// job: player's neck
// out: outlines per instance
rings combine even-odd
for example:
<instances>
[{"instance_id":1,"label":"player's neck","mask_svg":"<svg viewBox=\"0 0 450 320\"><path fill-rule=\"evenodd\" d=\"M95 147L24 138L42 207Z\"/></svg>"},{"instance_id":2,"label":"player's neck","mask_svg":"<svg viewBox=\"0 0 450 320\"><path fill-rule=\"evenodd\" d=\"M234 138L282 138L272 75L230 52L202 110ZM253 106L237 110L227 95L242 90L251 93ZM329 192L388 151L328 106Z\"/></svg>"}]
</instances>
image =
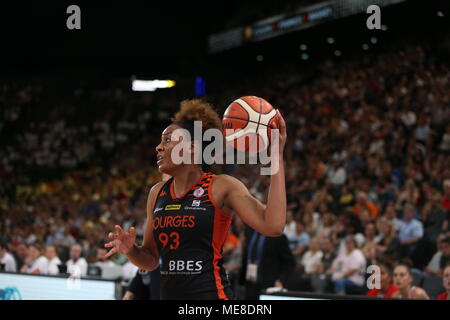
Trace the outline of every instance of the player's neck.
<instances>
[{"instance_id":1,"label":"player's neck","mask_svg":"<svg viewBox=\"0 0 450 320\"><path fill-rule=\"evenodd\" d=\"M189 188L191 188L193 184L199 180L203 173L203 171L196 166L192 167L184 168L178 172L175 176L174 174L173 186L176 197L177 196L181 195L187 192Z\"/></svg>"},{"instance_id":2,"label":"player's neck","mask_svg":"<svg viewBox=\"0 0 450 320\"><path fill-rule=\"evenodd\" d=\"M400 290L401 295L403 298L407 298L409 295L410 289L413 287L409 286L406 286L408 287L405 287L401 289Z\"/></svg>"}]
</instances>

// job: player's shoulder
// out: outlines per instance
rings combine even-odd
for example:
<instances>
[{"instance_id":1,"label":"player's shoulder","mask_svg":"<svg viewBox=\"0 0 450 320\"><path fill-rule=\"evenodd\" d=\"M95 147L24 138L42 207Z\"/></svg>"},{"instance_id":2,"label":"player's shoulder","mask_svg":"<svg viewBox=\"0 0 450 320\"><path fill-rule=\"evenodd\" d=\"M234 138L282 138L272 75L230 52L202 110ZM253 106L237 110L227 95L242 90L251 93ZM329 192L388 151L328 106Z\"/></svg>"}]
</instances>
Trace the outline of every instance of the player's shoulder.
<instances>
[{"instance_id":1,"label":"player's shoulder","mask_svg":"<svg viewBox=\"0 0 450 320\"><path fill-rule=\"evenodd\" d=\"M238 193L242 195L247 193L248 190L244 183L238 179L232 176L225 174L221 174L216 176L212 184L214 192L219 194L219 197L228 195L232 193L233 194Z\"/></svg>"},{"instance_id":2,"label":"player's shoulder","mask_svg":"<svg viewBox=\"0 0 450 320\"><path fill-rule=\"evenodd\" d=\"M226 186L232 186L243 185L243 183L238 179L230 175L226 174L217 174L214 179L217 184L220 184Z\"/></svg>"},{"instance_id":3,"label":"player's shoulder","mask_svg":"<svg viewBox=\"0 0 450 320\"><path fill-rule=\"evenodd\" d=\"M151 198L152 196L156 197L156 196L162 188L167 181L160 181L156 183L151 187L151 188L148 195L148 198Z\"/></svg>"},{"instance_id":4,"label":"player's shoulder","mask_svg":"<svg viewBox=\"0 0 450 320\"><path fill-rule=\"evenodd\" d=\"M422 299L427 299L427 298L429 299L428 295L424 289L419 287L415 287L415 289L414 296L415 296Z\"/></svg>"}]
</instances>

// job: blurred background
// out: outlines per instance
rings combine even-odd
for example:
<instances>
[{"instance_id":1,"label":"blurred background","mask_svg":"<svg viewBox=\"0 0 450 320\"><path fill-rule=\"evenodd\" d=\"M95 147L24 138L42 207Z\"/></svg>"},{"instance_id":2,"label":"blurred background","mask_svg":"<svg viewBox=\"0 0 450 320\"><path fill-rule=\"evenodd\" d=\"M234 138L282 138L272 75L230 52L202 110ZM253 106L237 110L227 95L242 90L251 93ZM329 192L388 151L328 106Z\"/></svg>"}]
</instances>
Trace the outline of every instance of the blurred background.
<instances>
[{"instance_id":1,"label":"blurred background","mask_svg":"<svg viewBox=\"0 0 450 320\"><path fill-rule=\"evenodd\" d=\"M135 225L141 238L146 218L146 198L151 186L162 179L156 168L155 148L162 132L183 99L201 97L214 104L220 115L234 99L248 94L262 97L281 110L289 128L286 155L286 184L288 195L288 218L285 233L292 256L282 269L283 287L290 292L321 295L347 294L366 296L366 265L406 263L412 268L413 285L423 288L433 300L443 291L442 272L450 258L449 221L450 199L450 30L448 1L385 0L381 1L335 0L266 1L248 2L230 0L222 3L105 3L101 5L85 1L75 3L81 8L81 30L67 30L67 7L73 3L0 5L0 36L2 43L0 66L0 241L0 298L51 299L122 299L138 269L119 254L108 260L102 258L107 233L118 223L125 229ZM235 219L224 249L224 261L237 298L246 299L246 283L242 276L242 256L246 249L245 226ZM347 249L347 235L356 241L355 247L365 258L357 273L352 290L336 290L336 264ZM259 175L257 166L234 165L221 170L242 180L255 197L265 202L270 178ZM132 80L172 80L176 85L150 92L132 91ZM371 30L366 27L368 5L381 6L381 30ZM82 291L72 290L66 279L72 265L80 266ZM142 272L139 280L148 288L149 281Z\"/></svg>"}]
</instances>

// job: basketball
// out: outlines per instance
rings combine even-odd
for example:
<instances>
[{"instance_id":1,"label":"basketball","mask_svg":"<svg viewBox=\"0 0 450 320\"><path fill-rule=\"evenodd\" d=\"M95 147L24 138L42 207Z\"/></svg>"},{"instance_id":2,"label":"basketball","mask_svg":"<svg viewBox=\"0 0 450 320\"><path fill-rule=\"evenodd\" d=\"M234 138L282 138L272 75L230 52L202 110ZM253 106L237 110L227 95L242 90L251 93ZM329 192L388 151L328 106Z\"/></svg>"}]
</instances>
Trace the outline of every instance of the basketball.
<instances>
[{"instance_id":1,"label":"basketball","mask_svg":"<svg viewBox=\"0 0 450 320\"><path fill-rule=\"evenodd\" d=\"M228 144L234 148L242 152L254 153L263 151L270 145L271 129L276 128L276 111L270 103L264 99L256 96L244 96L233 101L224 112L222 123L224 131L225 138Z\"/></svg>"}]
</instances>

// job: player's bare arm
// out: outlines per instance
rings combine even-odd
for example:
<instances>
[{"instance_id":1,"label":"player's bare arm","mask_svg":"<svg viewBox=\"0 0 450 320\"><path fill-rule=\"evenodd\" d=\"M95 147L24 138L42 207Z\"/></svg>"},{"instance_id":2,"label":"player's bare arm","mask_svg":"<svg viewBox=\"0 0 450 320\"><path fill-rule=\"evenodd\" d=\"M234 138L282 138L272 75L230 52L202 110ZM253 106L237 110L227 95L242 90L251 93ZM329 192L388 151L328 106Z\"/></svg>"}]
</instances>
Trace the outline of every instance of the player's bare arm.
<instances>
[{"instance_id":1,"label":"player's bare arm","mask_svg":"<svg viewBox=\"0 0 450 320\"><path fill-rule=\"evenodd\" d=\"M268 196L267 204L262 203L251 195L247 188L242 182L235 178L227 175L221 175L216 178L213 187L213 196L217 199L216 203L226 212L234 211L244 222L252 228L261 233L268 236L279 236L283 232L286 221L286 202L285 179L283 153L286 140L286 129L284 120L278 110L278 128L280 129L279 142L279 154L274 161L279 161L279 170L270 177L270 186Z\"/></svg>"}]
</instances>

